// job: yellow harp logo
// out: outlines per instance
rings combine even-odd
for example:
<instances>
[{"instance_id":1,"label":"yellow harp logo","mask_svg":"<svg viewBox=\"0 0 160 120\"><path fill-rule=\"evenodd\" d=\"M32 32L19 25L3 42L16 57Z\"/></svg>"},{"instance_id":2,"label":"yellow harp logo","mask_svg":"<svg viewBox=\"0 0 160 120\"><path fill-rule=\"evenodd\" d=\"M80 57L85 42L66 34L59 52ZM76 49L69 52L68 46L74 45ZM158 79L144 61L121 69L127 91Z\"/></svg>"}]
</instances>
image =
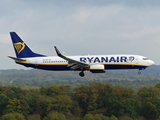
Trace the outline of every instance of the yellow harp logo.
<instances>
[{"instance_id":1,"label":"yellow harp logo","mask_svg":"<svg viewBox=\"0 0 160 120\"><path fill-rule=\"evenodd\" d=\"M19 43L14 43L14 46L18 54L22 53L21 52L25 47L25 43L21 42L17 42Z\"/></svg>"}]
</instances>

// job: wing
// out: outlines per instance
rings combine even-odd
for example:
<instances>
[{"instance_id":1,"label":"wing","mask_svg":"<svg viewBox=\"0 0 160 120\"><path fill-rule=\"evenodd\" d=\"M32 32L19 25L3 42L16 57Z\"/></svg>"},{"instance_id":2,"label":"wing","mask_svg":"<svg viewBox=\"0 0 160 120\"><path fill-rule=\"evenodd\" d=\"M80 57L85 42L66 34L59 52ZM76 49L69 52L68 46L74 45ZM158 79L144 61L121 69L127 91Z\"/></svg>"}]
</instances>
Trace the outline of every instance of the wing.
<instances>
[{"instance_id":1,"label":"wing","mask_svg":"<svg viewBox=\"0 0 160 120\"><path fill-rule=\"evenodd\" d=\"M69 64L68 67L71 66L73 66L70 68L76 70L77 69L88 70L90 67L90 65L85 63L83 63L79 61L69 58L61 54L61 53L57 48L56 46L54 47L56 52L58 56L68 61Z\"/></svg>"}]
</instances>

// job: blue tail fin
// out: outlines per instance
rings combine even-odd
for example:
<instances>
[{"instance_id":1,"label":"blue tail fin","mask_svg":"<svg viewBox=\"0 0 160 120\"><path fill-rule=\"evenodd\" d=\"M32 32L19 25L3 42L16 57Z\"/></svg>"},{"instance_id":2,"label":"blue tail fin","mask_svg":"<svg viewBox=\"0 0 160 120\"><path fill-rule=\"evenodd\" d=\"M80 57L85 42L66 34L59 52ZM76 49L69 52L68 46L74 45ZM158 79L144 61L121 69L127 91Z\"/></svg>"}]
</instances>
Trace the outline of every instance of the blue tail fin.
<instances>
[{"instance_id":1,"label":"blue tail fin","mask_svg":"<svg viewBox=\"0 0 160 120\"><path fill-rule=\"evenodd\" d=\"M14 47L17 58L21 58L32 57L42 57L46 55L43 55L39 54L32 52L32 51L22 40L15 32L10 32L11 38L13 43L13 47Z\"/></svg>"}]
</instances>

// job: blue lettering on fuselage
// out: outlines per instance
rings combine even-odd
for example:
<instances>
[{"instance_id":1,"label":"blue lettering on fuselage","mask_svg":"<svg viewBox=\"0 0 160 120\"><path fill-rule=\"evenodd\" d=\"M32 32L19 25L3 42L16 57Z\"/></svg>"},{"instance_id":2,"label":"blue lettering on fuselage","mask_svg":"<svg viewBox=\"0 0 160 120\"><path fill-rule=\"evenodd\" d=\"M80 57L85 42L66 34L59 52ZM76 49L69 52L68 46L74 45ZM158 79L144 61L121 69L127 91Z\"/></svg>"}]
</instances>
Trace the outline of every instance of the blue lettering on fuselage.
<instances>
[{"instance_id":1,"label":"blue lettering on fuselage","mask_svg":"<svg viewBox=\"0 0 160 120\"><path fill-rule=\"evenodd\" d=\"M97 56L94 60L94 63L100 63L100 61L98 57Z\"/></svg>"},{"instance_id":2,"label":"blue lettering on fuselage","mask_svg":"<svg viewBox=\"0 0 160 120\"><path fill-rule=\"evenodd\" d=\"M87 63L87 61L90 63L102 63L115 62L113 63L118 62L127 62L127 57L126 56L123 56L119 57L109 57L111 58L107 57L80 57L80 62Z\"/></svg>"},{"instance_id":3,"label":"blue lettering on fuselage","mask_svg":"<svg viewBox=\"0 0 160 120\"><path fill-rule=\"evenodd\" d=\"M111 57L109 61L110 62L116 62L115 58L113 57Z\"/></svg>"},{"instance_id":4,"label":"blue lettering on fuselage","mask_svg":"<svg viewBox=\"0 0 160 120\"><path fill-rule=\"evenodd\" d=\"M88 56L87 58L90 64L91 63L92 63L94 57L89 58Z\"/></svg>"},{"instance_id":5,"label":"blue lettering on fuselage","mask_svg":"<svg viewBox=\"0 0 160 120\"><path fill-rule=\"evenodd\" d=\"M122 62L127 62L127 57L123 56L122 56L120 60Z\"/></svg>"},{"instance_id":6,"label":"blue lettering on fuselage","mask_svg":"<svg viewBox=\"0 0 160 120\"><path fill-rule=\"evenodd\" d=\"M81 62L86 63L86 58L85 57L81 57L80 60Z\"/></svg>"},{"instance_id":7,"label":"blue lettering on fuselage","mask_svg":"<svg viewBox=\"0 0 160 120\"><path fill-rule=\"evenodd\" d=\"M108 60L108 57L104 58L105 57L101 57L101 63L106 62L107 64Z\"/></svg>"},{"instance_id":8,"label":"blue lettering on fuselage","mask_svg":"<svg viewBox=\"0 0 160 120\"><path fill-rule=\"evenodd\" d=\"M116 61L119 62L119 57L117 57Z\"/></svg>"}]
</instances>

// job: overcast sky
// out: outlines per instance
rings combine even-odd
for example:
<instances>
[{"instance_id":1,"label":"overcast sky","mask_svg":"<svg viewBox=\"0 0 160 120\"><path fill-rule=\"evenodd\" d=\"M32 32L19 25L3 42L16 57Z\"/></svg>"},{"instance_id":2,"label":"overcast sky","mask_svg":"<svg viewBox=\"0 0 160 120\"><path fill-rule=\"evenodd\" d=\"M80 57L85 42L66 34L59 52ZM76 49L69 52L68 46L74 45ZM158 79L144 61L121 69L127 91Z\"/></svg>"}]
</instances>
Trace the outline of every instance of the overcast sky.
<instances>
[{"instance_id":1,"label":"overcast sky","mask_svg":"<svg viewBox=\"0 0 160 120\"><path fill-rule=\"evenodd\" d=\"M158 65L160 64L160 0L133 0L135 1L127 0L0 0L0 52L1 50L0 58L1 60L0 65L0 69L24 69L25 67L15 64L13 60L10 59L6 56L15 56L9 33L14 30L25 42L34 52L47 55L52 56L56 55L53 48L56 44L60 51L65 52L69 55L104 54L135 54L142 55L148 57L152 60Z\"/></svg>"}]
</instances>

